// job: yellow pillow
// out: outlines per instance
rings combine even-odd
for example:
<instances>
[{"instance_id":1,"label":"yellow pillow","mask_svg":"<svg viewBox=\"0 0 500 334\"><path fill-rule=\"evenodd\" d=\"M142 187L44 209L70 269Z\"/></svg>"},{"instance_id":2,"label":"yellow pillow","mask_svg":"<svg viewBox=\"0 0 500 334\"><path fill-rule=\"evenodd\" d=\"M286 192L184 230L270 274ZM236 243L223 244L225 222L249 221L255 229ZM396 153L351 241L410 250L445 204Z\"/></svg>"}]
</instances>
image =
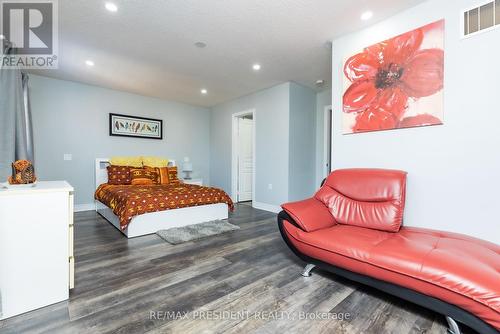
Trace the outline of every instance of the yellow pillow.
<instances>
[{"instance_id":1,"label":"yellow pillow","mask_svg":"<svg viewBox=\"0 0 500 334\"><path fill-rule=\"evenodd\" d=\"M152 167L154 168L158 168L167 167L168 165L168 159L163 158L159 157L149 156L143 156L142 158L142 162L144 166Z\"/></svg>"},{"instance_id":2,"label":"yellow pillow","mask_svg":"<svg viewBox=\"0 0 500 334\"><path fill-rule=\"evenodd\" d=\"M132 156L128 157L124 156L116 156L110 158L110 163L111 165L122 166L126 166L140 168L143 166L142 163L142 157L138 156Z\"/></svg>"}]
</instances>

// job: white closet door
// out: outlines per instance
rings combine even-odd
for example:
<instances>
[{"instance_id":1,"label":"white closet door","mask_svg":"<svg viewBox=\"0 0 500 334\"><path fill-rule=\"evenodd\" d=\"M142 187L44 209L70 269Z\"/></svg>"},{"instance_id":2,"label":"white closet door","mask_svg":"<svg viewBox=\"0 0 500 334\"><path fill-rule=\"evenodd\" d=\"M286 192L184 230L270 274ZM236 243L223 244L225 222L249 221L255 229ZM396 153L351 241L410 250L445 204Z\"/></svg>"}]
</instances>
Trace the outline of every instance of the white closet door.
<instances>
[{"instance_id":1,"label":"white closet door","mask_svg":"<svg viewBox=\"0 0 500 334\"><path fill-rule=\"evenodd\" d=\"M250 119L238 118L238 146L239 150L238 155L238 201L247 201L252 200L253 166L253 120Z\"/></svg>"}]
</instances>

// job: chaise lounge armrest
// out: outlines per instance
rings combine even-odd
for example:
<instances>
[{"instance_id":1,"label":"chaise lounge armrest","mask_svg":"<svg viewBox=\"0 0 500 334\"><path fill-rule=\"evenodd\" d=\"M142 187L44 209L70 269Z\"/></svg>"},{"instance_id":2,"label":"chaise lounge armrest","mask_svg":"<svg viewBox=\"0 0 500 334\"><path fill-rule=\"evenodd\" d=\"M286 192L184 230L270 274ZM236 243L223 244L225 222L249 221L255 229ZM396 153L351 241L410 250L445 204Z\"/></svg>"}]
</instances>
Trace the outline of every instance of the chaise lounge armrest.
<instances>
[{"instance_id":1,"label":"chaise lounge armrest","mask_svg":"<svg viewBox=\"0 0 500 334\"><path fill-rule=\"evenodd\" d=\"M321 202L314 198L310 198L302 201L287 203L282 205L283 210L288 214L301 229L307 232L310 232L334 226L336 223L328 208Z\"/></svg>"}]
</instances>

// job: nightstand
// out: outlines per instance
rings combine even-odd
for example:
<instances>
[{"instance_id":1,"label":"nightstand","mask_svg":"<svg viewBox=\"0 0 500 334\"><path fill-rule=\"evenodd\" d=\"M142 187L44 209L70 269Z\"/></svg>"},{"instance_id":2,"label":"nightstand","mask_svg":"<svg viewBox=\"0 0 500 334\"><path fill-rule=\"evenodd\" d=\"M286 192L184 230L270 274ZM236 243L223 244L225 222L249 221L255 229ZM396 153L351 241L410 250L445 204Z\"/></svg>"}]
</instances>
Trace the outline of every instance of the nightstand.
<instances>
[{"instance_id":1,"label":"nightstand","mask_svg":"<svg viewBox=\"0 0 500 334\"><path fill-rule=\"evenodd\" d=\"M186 184L189 184L202 186L203 184L203 179L198 179L194 178L192 179L181 179L182 182Z\"/></svg>"}]
</instances>

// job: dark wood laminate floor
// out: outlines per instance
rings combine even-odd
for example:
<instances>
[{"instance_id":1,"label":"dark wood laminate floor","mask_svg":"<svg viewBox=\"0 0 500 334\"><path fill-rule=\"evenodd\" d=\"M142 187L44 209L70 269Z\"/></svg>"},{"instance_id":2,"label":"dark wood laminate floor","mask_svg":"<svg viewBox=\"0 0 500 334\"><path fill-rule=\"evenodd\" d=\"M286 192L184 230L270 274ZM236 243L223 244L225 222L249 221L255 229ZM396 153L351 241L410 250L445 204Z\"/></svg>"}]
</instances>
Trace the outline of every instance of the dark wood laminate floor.
<instances>
[{"instance_id":1,"label":"dark wood laminate floor","mask_svg":"<svg viewBox=\"0 0 500 334\"><path fill-rule=\"evenodd\" d=\"M377 291L320 271L314 271L310 279L299 276L304 264L287 249L278 232L274 214L254 209L247 205L238 205L229 222L241 226L239 230L193 242L172 246L155 235L127 239L95 212L76 213L75 220L76 285L68 301L31 312L0 322L0 333L267 333L445 333L444 320L434 313ZM223 320L209 319L221 316L228 318ZM175 320L170 319L173 315L181 317Z\"/></svg>"}]
</instances>

